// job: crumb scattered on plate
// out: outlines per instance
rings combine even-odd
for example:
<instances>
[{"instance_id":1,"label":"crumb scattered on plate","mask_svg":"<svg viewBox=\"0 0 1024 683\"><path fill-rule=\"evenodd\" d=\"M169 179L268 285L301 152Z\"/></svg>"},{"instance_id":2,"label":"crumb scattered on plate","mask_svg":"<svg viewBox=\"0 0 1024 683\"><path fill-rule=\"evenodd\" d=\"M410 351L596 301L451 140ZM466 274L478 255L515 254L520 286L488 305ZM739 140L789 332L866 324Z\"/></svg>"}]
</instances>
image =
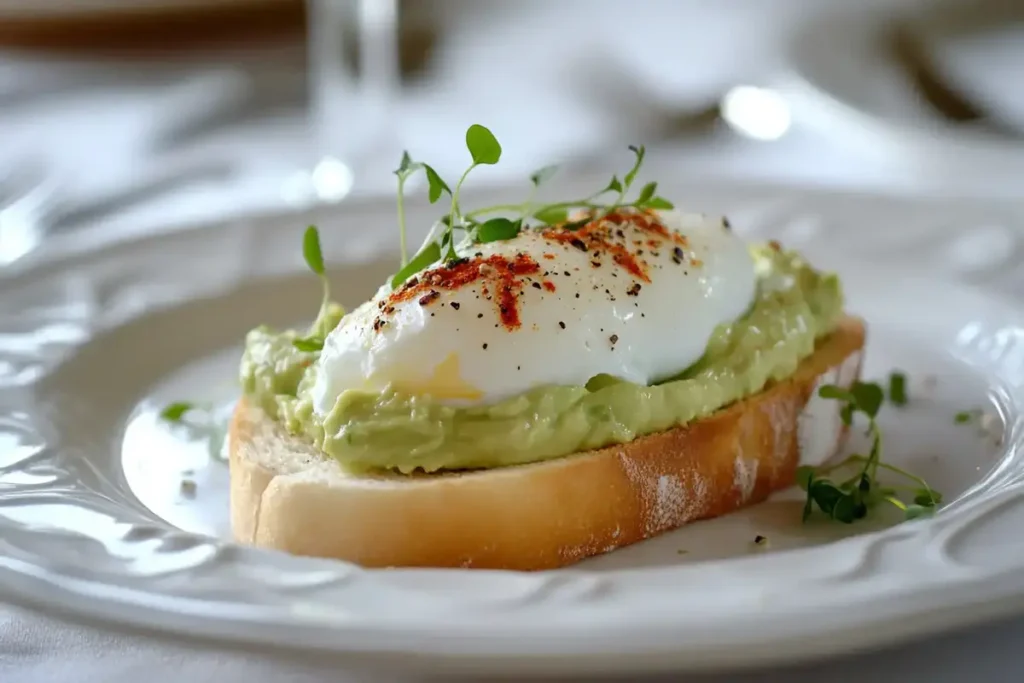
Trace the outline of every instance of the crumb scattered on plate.
<instances>
[{"instance_id":1,"label":"crumb scattered on plate","mask_svg":"<svg viewBox=\"0 0 1024 683\"><path fill-rule=\"evenodd\" d=\"M196 494L197 486L196 482L191 479L182 479L180 486L180 492L182 496L189 498L194 498Z\"/></svg>"}]
</instances>

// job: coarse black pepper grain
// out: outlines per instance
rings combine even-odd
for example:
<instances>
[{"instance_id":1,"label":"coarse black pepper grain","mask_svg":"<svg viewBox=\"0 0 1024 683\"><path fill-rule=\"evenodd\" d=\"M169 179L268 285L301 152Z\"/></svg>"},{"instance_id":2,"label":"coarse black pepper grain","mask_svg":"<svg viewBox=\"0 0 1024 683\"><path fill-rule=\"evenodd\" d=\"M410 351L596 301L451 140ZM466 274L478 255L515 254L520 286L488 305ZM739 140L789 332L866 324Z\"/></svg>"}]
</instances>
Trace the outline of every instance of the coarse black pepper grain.
<instances>
[{"instance_id":1,"label":"coarse black pepper grain","mask_svg":"<svg viewBox=\"0 0 1024 683\"><path fill-rule=\"evenodd\" d=\"M540 283L535 281L532 283L532 287L533 287L536 289L541 289L542 287Z\"/></svg>"},{"instance_id":2,"label":"coarse black pepper grain","mask_svg":"<svg viewBox=\"0 0 1024 683\"><path fill-rule=\"evenodd\" d=\"M487 343L483 343L482 346L483 350L486 350L488 348L488 344Z\"/></svg>"},{"instance_id":3,"label":"coarse black pepper grain","mask_svg":"<svg viewBox=\"0 0 1024 683\"><path fill-rule=\"evenodd\" d=\"M559 323L558 323L561 329L566 329L566 323L565 325L564 321L559 321Z\"/></svg>"},{"instance_id":4,"label":"coarse black pepper grain","mask_svg":"<svg viewBox=\"0 0 1024 683\"><path fill-rule=\"evenodd\" d=\"M572 240L571 239L570 244L576 248L582 251L587 251L588 249L586 244L579 238L576 238Z\"/></svg>"},{"instance_id":5,"label":"coarse black pepper grain","mask_svg":"<svg viewBox=\"0 0 1024 683\"><path fill-rule=\"evenodd\" d=\"M450 305L455 310L459 310L461 305L457 302L453 301Z\"/></svg>"},{"instance_id":6,"label":"coarse black pepper grain","mask_svg":"<svg viewBox=\"0 0 1024 683\"><path fill-rule=\"evenodd\" d=\"M633 283L633 285L627 290L627 294L631 296L638 296L639 292L641 291L641 287L640 283Z\"/></svg>"}]
</instances>

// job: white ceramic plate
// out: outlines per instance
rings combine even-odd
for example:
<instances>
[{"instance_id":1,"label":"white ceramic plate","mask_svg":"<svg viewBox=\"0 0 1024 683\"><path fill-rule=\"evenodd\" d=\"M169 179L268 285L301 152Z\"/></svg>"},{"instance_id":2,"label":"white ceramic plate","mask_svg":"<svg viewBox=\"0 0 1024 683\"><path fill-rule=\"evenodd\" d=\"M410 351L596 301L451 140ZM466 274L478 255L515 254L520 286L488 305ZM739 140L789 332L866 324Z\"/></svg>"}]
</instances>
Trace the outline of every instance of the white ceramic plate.
<instances>
[{"instance_id":1,"label":"white ceramic plate","mask_svg":"<svg viewBox=\"0 0 1024 683\"><path fill-rule=\"evenodd\" d=\"M995 179L1024 172L1024 142L971 125L949 123L924 100L911 80L894 59L885 36L892 29L895 15L929 49L942 69L950 64L937 47L945 37L939 33L950 12L965 0L916 3L912 1L901 5L890 5L886 11L866 12L859 2L832 11L813 14L793 34L786 57L788 67L778 84L792 106L794 118L804 125L866 157L899 164L922 179L967 180L978 177L978 186L984 190Z\"/></svg>"},{"instance_id":2,"label":"white ceramic plate","mask_svg":"<svg viewBox=\"0 0 1024 683\"><path fill-rule=\"evenodd\" d=\"M1024 216L1019 207L801 193L781 188L719 186L662 175L662 192L709 212L727 212L736 228L752 236L777 238L844 276L852 309L870 320L867 375L880 378L896 367L910 376L911 406L882 412L887 457L918 472L946 494L949 505L932 519L894 526L800 523L800 498L792 491L747 511L707 522L559 571L531 574L461 570L365 571L352 566L242 548L226 542L226 471L201 429L167 429L154 418L160 405L179 398L230 403L240 340L257 323L285 324L305 321L318 305L318 285L302 266L298 240L308 221L320 223L336 289L349 305L372 292L394 263L394 207L370 201L315 215L278 216L154 235L132 241L87 232L0 274L0 598L109 621L219 639L342 652L365 664L483 672L705 669L809 658L919 635L1024 608L1024 469L1020 447L1024 434L1024 309L1009 297L1024 290ZM977 407L993 412L991 430L953 423L956 412ZM567 193L586 193L605 179L592 177L562 184ZM417 205L409 217L423 227L432 213ZM757 533L770 537L768 550L751 545Z\"/></svg>"}]
</instances>

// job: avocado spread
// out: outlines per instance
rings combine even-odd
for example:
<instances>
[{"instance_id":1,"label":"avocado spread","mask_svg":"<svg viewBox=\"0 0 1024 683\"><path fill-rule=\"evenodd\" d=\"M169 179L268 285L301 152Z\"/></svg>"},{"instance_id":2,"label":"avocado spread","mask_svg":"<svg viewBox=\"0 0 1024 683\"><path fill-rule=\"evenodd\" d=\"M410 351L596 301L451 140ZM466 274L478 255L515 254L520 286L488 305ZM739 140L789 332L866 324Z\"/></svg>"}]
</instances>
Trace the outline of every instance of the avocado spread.
<instances>
[{"instance_id":1,"label":"avocado spread","mask_svg":"<svg viewBox=\"0 0 1024 683\"><path fill-rule=\"evenodd\" d=\"M634 439L640 436L683 425L760 391L771 380L782 380L793 373L802 360L814 352L816 341L832 332L842 315L843 297L837 276L815 270L795 252L783 251L775 244L751 246L758 277L756 297L744 317L716 329L702 358L673 378L653 386L643 386L600 375L583 386L543 386L491 405L454 408L423 396L345 391L322 421L315 415L308 391L315 380L316 351L301 351L292 344L302 333L258 328L248 334L240 373L244 394L294 434L306 436L349 471L388 470L404 472L491 468L542 461ZM337 325L343 312L329 306L314 327L324 334Z\"/></svg>"}]
</instances>

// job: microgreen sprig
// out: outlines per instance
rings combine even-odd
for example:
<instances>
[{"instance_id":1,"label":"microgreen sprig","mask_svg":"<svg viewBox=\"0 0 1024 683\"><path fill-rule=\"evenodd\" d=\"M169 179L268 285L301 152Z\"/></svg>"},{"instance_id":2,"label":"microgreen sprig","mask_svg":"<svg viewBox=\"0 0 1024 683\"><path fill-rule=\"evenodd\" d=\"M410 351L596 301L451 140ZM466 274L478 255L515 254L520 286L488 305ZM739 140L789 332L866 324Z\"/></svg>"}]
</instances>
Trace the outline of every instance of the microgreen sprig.
<instances>
[{"instance_id":1,"label":"microgreen sprig","mask_svg":"<svg viewBox=\"0 0 1024 683\"><path fill-rule=\"evenodd\" d=\"M906 383L906 376L901 372L893 371L889 377L889 399L895 406L902 406L906 405L908 401Z\"/></svg>"},{"instance_id":2,"label":"microgreen sprig","mask_svg":"<svg viewBox=\"0 0 1024 683\"><path fill-rule=\"evenodd\" d=\"M822 386L818 393L823 398L841 401L840 415L846 425L852 425L856 414L864 416L868 422L868 434L872 442L868 456L855 454L834 465L820 467L802 466L797 469L796 478L798 485L807 493L803 513L805 522L811 515L815 506L831 519L845 523L851 523L866 516L869 510L880 503L888 503L900 509L908 520L932 512L942 501L941 493L930 487L922 478L881 460L882 434L875 419L884 401L884 392L878 384L870 382L856 382L847 389L834 385ZM880 468L912 482L913 486L886 486L877 479ZM853 470L853 474L837 481L827 476L836 472ZM909 489L913 503L906 503L901 497L901 490L905 495Z\"/></svg>"},{"instance_id":3,"label":"microgreen sprig","mask_svg":"<svg viewBox=\"0 0 1024 683\"><path fill-rule=\"evenodd\" d=\"M530 175L531 190L526 200L518 204L495 205L463 213L460 201L461 190L470 173L479 166L498 164L502 154L501 145L491 131L479 124L473 124L466 130L466 145L471 157L471 164L461 175L453 189L429 164L415 161L405 151L395 172L398 179L398 211L402 257L401 268L391 280L391 288L397 288L416 273L441 260L451 262L457 259L454 234L456 230L464 231L469 241L478 244L513 239L533 220L543 226L556 226L573 231L620 208L653 209L672 209L672 203L657 194L657 182L649 182L641 188L634 199L626 201L645 159L645 146L629 146L634 156L633 164L623 176L614 175L604 188L584 198L538 205L534 201L537 190L554 176L559 167L552 165L542 167ZM406 180L419 170L424 170L428 185L428 200L434 205L446 193L451 200L448 212L440 221L443 226L439 240L431 240L411 259L407 259L404 201L404 187ZM570 222L569 215L571 210L584 210L587 214L584 218ZM600 198L611 193L616 194L611 202L599 202Z\"/></svg>"},{"instance_id":4,"label":"microgreen sprig","mask_svg":"<svg viewBox=\"0 0 1024 683\"><path fill-rule=\"evenodd\" d=\"M423 167L419 163L413 162L407 150L402 156L399 166L393 173L397 176L398 182L397 196L401 259L401 264L404 268L408 264L407 241L407 235L404 206L404 187L406 180Z\"/></svg>"},{"instance_id":5,"label":"microgreen sprig","mask_svg":"<svg viewBox=\"0 0 1024 683\"><path fill-rule=\"evenodd\" d=\"M627 202L626 197L630 191L644 161L646 153L645 146L628 146L634 157L634 163L621 180L616 173L602 189L584 198L547 204L534 208L530 199L521 204L498 205L475 210L466 214L468 219L473 220L481 216L502 212L515 212L532 217L544 225L561 225L568 229L576 229L599 217L622 208L651 209L672 209L674 204L656 194L657 182L649 182L643 186L634 200ZM558 167L547 166L530 175L534 188L552 177ZM568 223L569 212L574 209L584 209L597 216L591 215L579 221ZM614 192L616 197L610 204L596 201L601 197Z\"/></svg>"},{"instance_id":6,"label":"microgreen sprig","mask_svg":"<svg viewBox=\"0 0 1024 683\"><path fill-rule=\"evenodd\" d=\"M313 225L307 227L303 237L303 255L308 267L320 279L322 286L322 298L317 320L321 319L327 314L330 303L329 283L326 276L318 229ZM323 336L318 334L312 334L306 337L293 340L293 346L297 349L304 352L314 352L319 351L323 348L324 340Z\"/></svg>"}]
</instances>

